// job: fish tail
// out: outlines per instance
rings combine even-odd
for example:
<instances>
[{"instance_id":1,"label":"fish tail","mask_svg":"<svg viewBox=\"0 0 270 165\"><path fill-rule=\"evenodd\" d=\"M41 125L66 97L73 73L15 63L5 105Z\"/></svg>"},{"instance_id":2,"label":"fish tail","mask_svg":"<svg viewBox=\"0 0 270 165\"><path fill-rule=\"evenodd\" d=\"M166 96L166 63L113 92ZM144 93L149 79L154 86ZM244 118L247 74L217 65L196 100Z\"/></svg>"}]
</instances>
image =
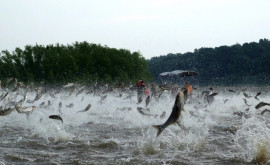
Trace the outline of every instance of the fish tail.
<instances>
[{"instance_id":1,"label":"fish tail","mask_svg":"<svg viewBox=\"0 0 270 165\"><path fill-rule=\"evenodd\" d=\"M161 127L163 125L154 125L153 127L157 129L158 131L157 133L157 137L161 134L164 129Z\"/></svg>"}]
</instances>

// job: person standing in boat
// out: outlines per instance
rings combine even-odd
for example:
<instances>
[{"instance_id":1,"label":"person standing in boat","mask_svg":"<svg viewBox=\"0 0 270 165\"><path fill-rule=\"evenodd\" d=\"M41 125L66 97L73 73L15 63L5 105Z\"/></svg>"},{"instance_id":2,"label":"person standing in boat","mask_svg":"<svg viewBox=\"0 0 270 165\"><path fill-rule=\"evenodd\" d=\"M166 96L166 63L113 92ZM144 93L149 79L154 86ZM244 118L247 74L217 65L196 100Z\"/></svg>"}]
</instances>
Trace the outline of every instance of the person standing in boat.
<instances>
[{"instance_id":1,"label":"person standing in boat","mask_svg":"<svg viewBox=\"0 0 270 165\"><path fill-rule=\"evenodd\" d=\"M185 104L186 102L189 96L190 98L192 91L193 90L191 85L187 82L185 82L185 86L186 87L182 88L183 93L184 91L184 100Z\"/></svg>"},{"instance_id":2,"label":"person standing in boat","mask_svg":"<svg viewBox=\"0 0 270 165\"><path fill-rule=\"evenodd\" d=\"M137 87L137 96L138 102L141 102L139 100L142 100L144 93L145 89L145 85L143 77L142 79L138 81L136 85Z\"/></svg>"}]
</instances>

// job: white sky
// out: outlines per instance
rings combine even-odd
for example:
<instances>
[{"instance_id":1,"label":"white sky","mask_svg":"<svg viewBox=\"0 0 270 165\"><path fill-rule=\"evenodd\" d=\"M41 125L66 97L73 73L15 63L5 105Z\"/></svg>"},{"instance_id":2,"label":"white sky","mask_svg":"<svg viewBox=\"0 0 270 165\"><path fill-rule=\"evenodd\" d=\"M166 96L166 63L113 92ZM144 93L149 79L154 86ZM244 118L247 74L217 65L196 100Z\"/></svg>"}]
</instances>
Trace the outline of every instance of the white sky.
<instances>
[{"instance_id":1,"label":"white sky","mask_svg":"<svg viewBox=\"0 0 270 165\"><path fill-rule=\"evenodd\" d=\"M123 48L132 51L140 51L145 58L149 59L154 56L165 55L169 53L180 53L193 52L195 48L208 47L217 47L223 45L232 45L238 43L242 44L246 42L257 42L261 39L265 38L270 39L270 0L2 0L0 3L0 50L7 50L12 51L17 47L23 48L28 44L32 45L39 44L46 45L59 43L64 45L83 41L104 45L115 48Z\"/></svg>"}]
</instances>

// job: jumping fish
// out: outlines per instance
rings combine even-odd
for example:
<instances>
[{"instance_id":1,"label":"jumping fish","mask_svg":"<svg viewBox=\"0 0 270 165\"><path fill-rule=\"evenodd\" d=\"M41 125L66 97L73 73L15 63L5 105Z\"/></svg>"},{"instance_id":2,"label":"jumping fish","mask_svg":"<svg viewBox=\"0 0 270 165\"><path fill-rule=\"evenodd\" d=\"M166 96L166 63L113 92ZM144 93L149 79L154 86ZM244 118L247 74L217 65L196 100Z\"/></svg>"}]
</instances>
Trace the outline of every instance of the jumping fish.
<instances>
[{"instance_id":1,"label":"jumping fish","mask_svg":"<svg viewBox=\"0 0 270 165\"><path fill-rule=\"evenodd\" d=\"M39 108L40 108L44 107L45 103L46 102L42 102L39 106Z\"/></svg>"},{"instance_id":2,"label":"jumping fish","mask_svg":"<svg viewBox=\"0 0 270 165\"><path fill-rule=\"evenodd\" d=\"M215 99L214 100L214 96L215 96L219 93L211 93L213 94L208 94L210 95L206 96L206 99L209 105L213 103Z\"/></svg>"},{"instance_id":3,"label":"jumping fish","mask_svg":"<svg viewBox=\"0 0 270 165\"><path fill-rule=\"evenodd\" d=\"M0 116L5 116L10 114L14 109L15 108L6 108L8 109L0 110Z\"/></svg>"},{"instance_id":4,"label":"jumping fish","mask_svg":"<svg viewBox=\"0 0 270 165\"><path fill-rule=\"evenodd\" d=\"M83 110L77 112L79 113L80 112L84 112L88 111L91 107L91 104L88 104L86 108Z\"/></svg>"},{"instance_id":5,"label":"jumping fish","mask_svg":"<svg viewBox=\"0 0 270 165\"><path fill-rule=\"evenodd\" d=\"M15 78L9 78L8 80L7 78L6 84L8 84L13 80L15 80Z\"/></svg>"},{"instance_id":6,"label":"jumping fish","mask_svg":"<svg viewBox=\"0 0 270 165\"><path fill-rule=\"evenodd\" d=\"M163 91L161 91L157 98L159 99L163 93Z\"/></svg>"},{"instance_id":7,"label":"jumping fish","mask_svg":"<svg viewBox=\"0 0 270 165\"><path fill-rule=\"evenodd\" d=\"M27 96L25 93L23 100L23 102L26 100Z\"/></svg>"},{"instance_id":8,"label":"jumping fish","mask_svg":"<svg viewBox=\"0 0 270 165\"><path fill-rule=\"evenodd\" d=\"M51 119L60 120L63 124L63 119L59 116L61 115L52 115L48 117Z\"/></svg>"},{"instance_id":9,"label":"jumping fish","mask_svg":"<svg viewBox=\"0 0 270 165\"><path fill-rule=\"evenodd\" d=\"M149 113L150 109L148 108L137 107L138 112L142 114L143 115L151 117L150 116L157 118L155 117L159 116L155 114L156 115L152 114Z\"/></svg>"},{"instance_id":10,"label":"jumping fish","mask_svg":"<svg viewBox=\"0 0 270 165\"><path fill-rule=\"evenodd\" d=\"M36 106L24 107L22 107L18 105L16 105L15 108L16 109L18 113L24 113L28 115L33 112L36 108Z\"/></svg>"},{"instance_id":11,"label":"jumping fish","mask_svg":"<svg viewBox=\"0 0 270 165\"><path fill-rule=\"evenodd\" d=\"M8 94L8 93L7 91L4 95L3 93L1 100L3 100Z\"/></svg>"},{"instance_id":12,"label":"jumping fish","mask_svg":"<svg viewBox=\"0 0 270 165\"><path fill-rule=\"evenodd\" d=\"M98 101L101 105L102 103L107 97L107 95L103 96L102 96L100 100Z\"/></svg>"},{"instance_id":13,"label":"jumping fish","mask_svg":"<svg viewBox=\"0 0 270 165\"><path fill-rule=\"evenodd\" d=\"M255 97L259 96L260 94L261 96L261 92L258 92Z\"/></svg>"},{"instance_id":14,"label":"jumping fish","mask_svg":"<svg viewBox=\"0 0 270 165\"><path fill-rule=\"evenodd\" d=\"M62 102L59 102L58 109L58 110L61 114Z\"/></svg>"},{"instance_id":15,"label":"jumping fish","mask_svg":"<svg viewBox=\"0 0 270 165\"><path fill-rule=\"evenodd\" d=\"M39 93L38 92L34 100L27 100L27 103L33 103L41 98L43 94L43 92Z\"/></svg>"},{"instance_id":16,"label":"jumping fish","mask_svg":"<svg viewBox=\"0 0 270 165\"><path fill-rule=\"evenodd\" d=\"M262 111L261 114L262 115L266 112L270 112L270 110L268 109L266 109Z\"/></svg>"},{"instance_id":17,"label":"jumping fish","mask_svg":"<svg viewBox=\"0 0 270 165\"><path fill-rule=\"evenodd\" d=\"M74 106L74 104L73 103L69 103L71 104L65 106L68 108L73 108Z\"/></svg>"},{"instance_id":18,"label":"jumping fish","mask_svg":"<svg viewBox=\"0 0 270 165\"><path fill-rule=\"evenodd\" d=\"M62 102L59 102L58 108L61 109L62 107Z\"/></svg>"},{"instance_id":19,"label":"jumping fish","mask_svg":"<svg viewBox=\"0 0 270 165\"><path fill-rule=\"evenodd\" d=\"M230 89L228 90L227 91L234 93L235 91Z\"/></svg>"},{"instance_id":20,"label":"jumping fish","mask_svg":"<svg viewBox=\"0 0 270 165\"><path fill-rule=\"evenodd\" d=\"M74 87L76 85L73 83L68 83L68 84L63 86L63 88L67 88Z\"/></svg>"},{"instance_id":21,"label":"jumping fish","mask_svg":"<svg viewBox=\"0 0 270 165\"><path fill-rule=\"evenodd\" d=\"M246 99L243 99L245 103L247 106L252 106L248 104Z\"/></svg>"},{"instance_id":22,"label":"jumping fish","mask_svg":"<svg viewBox=\"0 0 270 165\"><path fill-rule=\"evenodd\" d=\"M130 107L126 107L118 108L118 106L116 110L125 111L129 111L133 109Z\"/></svg>"},{"instance_id":23,"label":"jumping fish","mask_svg":"<svg viewBox=\"0 0 270 165\"><path fill-rule=\"evenodd\" d=\"M246 118L250 118L250 114L243 112L237 111L239 112L235 112L232 114L237 115L240 117L244 116ZM247 110L246 112L248 112Z\"/></svg>"},{"instance_id":24,"label":"jumping fish","mask_svg":"<svg viewBox=\"0 0 270 165\"><path fill-rule=\"evenodd\" d=\"M248 93L243 93L243 95L247 98L253 97L247 94Z\"/></svg>"},{"instance_id":25,"label":"jumping fish","mask_svg":"<svg viewBox=\"0 0 270 165\"><path fill-rule=\"evenodd\" d=\"M145 101L146 103L146 107L147 107L149 103L151 98L150 95L148 95Z\"/></svg>"},{"instance_id":26,"label":"jumping fish","mask_svg":"<svg viewBox=\"0 0 270 165\"><path fill-rule=\"evenodd\" d=\"M27 103L34 103L34 100L27 100Z\"/></svg>"},{"instance_id":27,"label":"jumping fish","mask_svg":"<svg viewBox=\"0 0 270 165\"><path fill-rule=\"evenodd\" d=\"M258 96L261 95L261 92L258 92L255 97L255 100L256 98L259 102Z\"/></svg>"},{"instance_id":28,"label":"jumping fish","mask_svg":"<svg viewBox=\"0 0 270 165\"><path fill-rule=\"evenodd\" d=\"M115 91L114 90L113 88L109 88L107 89L100 93L102 93L103 94L111 92Z\"/></svg>"},{"instance_id":29,"label":"jumping fish","mask_svg":"<svg viewBox=\"0 0 270 165\"><path fill-rule=\"evenodd\" d=\"M84 88L83 88L77 92L76 97L84 91Z\"/></svg>"},{"instance_id":30,"label":"jumping fish","mask_svg":"<svg viewBox=\"0 0 270 165\"><path fill-rule=\"evenodd\" d=\"M136 104L140 104L143 100L142 97L139 97L138 99L138 103Z\"/></svg>"},{"instance_id":31,"label":"jumping fish","mask_svg":"<svg viewBox=\"0 0 270 165\"><path fill-rule=\"evenodd\" d=\"M171 113L169 117L166 122L162 125L154 125L153 127L157 129L158 129L157 136L158 137L162 132L165 128L172 124L177 123L177 119L178 120L180 116L182 111L184 110L184 94L182 91L178 93L176 97L174 105Z\"/></svg>"},{"instance_id":32,"label":"jumping fish","mask_svg":"<svg viewBox=\"0 0 270 165\"><path fill-rule=\"evenodd\" d=\"M202 92L202 96L203 100L204 103L208 103L209 105L213 103L215 101L214 96L215 96L219 93L214 93L213 90L212 86L211 88L210 86L209 90L205 91Z\"/></svg>"},{"instance_id":33,"label":"jumping fish","mask_svg":"<svg viewBox=\"0 0 270 165\"><path fill-rule=\"evenodd\" d=\"M261 103L257 104L255 108L258 109L266 105L270 106L270 103L260 102Z\"/></svg>"}]
</instances>

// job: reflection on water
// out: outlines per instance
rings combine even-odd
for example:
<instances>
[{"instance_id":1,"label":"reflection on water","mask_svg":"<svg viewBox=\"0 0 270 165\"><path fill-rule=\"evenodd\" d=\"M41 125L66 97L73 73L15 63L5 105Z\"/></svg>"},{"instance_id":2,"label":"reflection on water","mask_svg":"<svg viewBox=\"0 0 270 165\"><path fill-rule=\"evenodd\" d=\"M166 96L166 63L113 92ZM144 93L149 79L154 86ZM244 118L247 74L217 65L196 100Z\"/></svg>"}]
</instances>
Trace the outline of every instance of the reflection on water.
<instances>
[{"instance_id":1,"label":"reflection on water","mask_svg":"<svg viewBox=\"0 0 270 165\"><path fill-rule=\"evenodd\" d=\"M119 164L219 164L229 164L266 163L270 159L269 124L270 112L260 116L260 112L266 108L254 109L259 102L254 96L247 99L249 106L245 104L243 92L235 88L235 94L221 89L217 90L218 94L215 98L215 102L210 105L204 104L199 97L203 89L195 90L189 102L185 105L182 120L186 130L182 130L178 125L172 125L165 129L160 136L156 138L156 130L151 125L163 124L170 115L174 101L169 93L163 93L159 100L152 99L147 107L151 110L146 110L149 115L144 115L138 112L137 107L145 107L145 102L137 104L136 91L122 92L116 91L105 94L94 94L85 90L81 93L76 93L77 89L71 93L67 88L56 93L57 89L50 89L43 94L40 99L31 103L36 97L36 91L27 92L27 99L23 102L22 107L34 106L38 107L29 115L19 113L15 110L9 115L0 117L0 164ZM12 106L11 102L17 102L24 98L25 91L14 92L10 90L8 96L0 102L4 109ZM262 95L258 97L261 101L270 102L269 94L265 88L251 88L244 92L252 96L261 91ZM60 115L63 121L50 119L49 115ZM91 103L91 108L87 111L78 113L86 108ZM165 110L166 114L164 118L159 117ZM1 94L7 92L2 90Z\"/></svg>"}]
</instances>

